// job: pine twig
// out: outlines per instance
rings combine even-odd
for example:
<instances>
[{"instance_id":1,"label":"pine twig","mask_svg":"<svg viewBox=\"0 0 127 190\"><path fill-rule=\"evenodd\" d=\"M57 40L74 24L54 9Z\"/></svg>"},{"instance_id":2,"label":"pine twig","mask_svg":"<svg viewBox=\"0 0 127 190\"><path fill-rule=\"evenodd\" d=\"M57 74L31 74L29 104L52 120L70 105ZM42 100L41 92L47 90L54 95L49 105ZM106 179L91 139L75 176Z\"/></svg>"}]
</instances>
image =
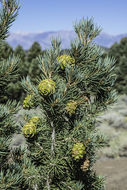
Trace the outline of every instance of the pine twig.
<instances>
[{"instance_id":1,"label":"pine twig","mask_svg":"<svg viewBox=\"0 0 127 190\"><path fill-rule=\"evenodd\" d=\"M33 187L35 189L33 190L38 190L37 184Z\"/></svg>"},{"instance_id":2,"label":"pine twig","mask_svg":"<svg viewBox=\"0 0 127 190\"><path fill-rule=\"evenodd\" d=\"M48 190L50 190L50 185L49 180L49 176L47 176L47 186Z\"/></svg>"},{"instance_id":3,"label":"pine twig","mask_svg":"<svg viewBox=\"0 0 127 190\"><path fill-rule=\"evenodd\" d=\"M53 124L53 122L51 122L52 132L52 140L51 151L52 157L54 155L54 151L55 143L55 128Z\"/></svg>"}]
</instances>

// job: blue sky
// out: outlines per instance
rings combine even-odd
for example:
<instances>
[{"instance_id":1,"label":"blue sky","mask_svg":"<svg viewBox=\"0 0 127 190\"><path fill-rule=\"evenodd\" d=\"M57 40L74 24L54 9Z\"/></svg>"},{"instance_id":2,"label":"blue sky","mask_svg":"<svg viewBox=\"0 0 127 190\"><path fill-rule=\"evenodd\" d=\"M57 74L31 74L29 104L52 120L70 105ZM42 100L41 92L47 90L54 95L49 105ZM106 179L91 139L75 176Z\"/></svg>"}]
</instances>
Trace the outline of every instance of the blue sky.
<instances>
[{"instance_id":1,"label":"blue sky","mask_svg":"<svg viewBox=\"0 0 127 190\"><path fill-rule=\"evenodd\" d=\"M86 19L87 15L89 17L94 17L94 21L100 26L102 27L104 33L105 32L114 35L118 34L127 33L127 0L20 0L21 8L19 12L19 15L17 19L12 26L10 31L13 32L43 32L47 31L68 30L72 30L73 28L73 24L75 20L78 20L84 16Z\"/></svg>"}]
</instances>

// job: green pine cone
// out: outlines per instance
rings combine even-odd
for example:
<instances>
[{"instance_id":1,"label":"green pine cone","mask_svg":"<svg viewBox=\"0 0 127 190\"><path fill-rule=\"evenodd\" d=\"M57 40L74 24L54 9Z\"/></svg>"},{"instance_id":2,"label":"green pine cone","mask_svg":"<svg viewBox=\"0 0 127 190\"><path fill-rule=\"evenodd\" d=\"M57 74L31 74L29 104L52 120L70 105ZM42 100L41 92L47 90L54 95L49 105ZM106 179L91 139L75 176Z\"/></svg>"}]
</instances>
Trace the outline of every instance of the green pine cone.
<instances>
[{"instance_id":1,"label":"green pine cone","mask_svg":"<svg viewBox=\"0 0 127 190\"><path fill-rule=\"evenodd\" d=\"M83 157L85 153L85 145L84 147L83 143L77 142L79 143L74 144L72 151L72 158L73 156L74 160L78 160L82 158L83 158Z\"/></svg>"},{"instance_id":2,"label":"green pine cone","mask_svg":"<svg viewBox=\"0 0 127 190\"><path fill-rule=\"evenodd\" d=\"M33 137L35 135L36 131L36 125L34 123L30 122L26 124L25 124L22 129L23 134L27 137Z\"/></svg>"},{"instance_id":3,"label":"green pine cone","mask_svg":"<svg viewBox=\"0 0 127 190\"><path fill-rule=\"evenodd\" d=\"M32 123L36 125L39 123L40 119L38 116L36 116L32 117L29 121L29 123Z\"/></svg>"},{"instance_id":4,"label":"green pine cone","mask_svg":"<svg viewBox=\"0 0 127 190\"><path fill-rule=\"evenodd\" d=\"M77 106L77 102L72 100L70 100L67 104L65 110L66 108L66 110L69 114L70 115L75 114L75 113Z\"/></svg>"},{"instance_id":5,"label":"green pine cone","mask_svg":"<svg viewBox=\"0 0 127 190\"><path fill-rule=\"evenodd\" d=\"M55 90L56 86L54 81L50 79L46 79L44 80L43 80L39 83L38 88L39 92L43 95L47 96L48 95L54 94L55 92Z\"/></svg>"},{"instance_id":6,"label":"green pine cone","mask_svg":"<svg viewBox=\"0 0 127 190\"><path fill-rule=\"evenodd\" d=\"M23 108L25 109L29 109L33 107L34 105L33 96L31 95L27 95L23 103Z\"/></svg>"},{"instance_id":7,"label":"green pine cone","mask_svg":"<svg viewBox=\"0 0 127 190\"><path fill-rule=\"evenodd\" d=\"M63 69L68 65L73 65L75 62L74 58L70 57L72 56L67 55L63 55L57 58L57 64L59 64L61 68L62 69Z\"/></svg>"}]
</instances>

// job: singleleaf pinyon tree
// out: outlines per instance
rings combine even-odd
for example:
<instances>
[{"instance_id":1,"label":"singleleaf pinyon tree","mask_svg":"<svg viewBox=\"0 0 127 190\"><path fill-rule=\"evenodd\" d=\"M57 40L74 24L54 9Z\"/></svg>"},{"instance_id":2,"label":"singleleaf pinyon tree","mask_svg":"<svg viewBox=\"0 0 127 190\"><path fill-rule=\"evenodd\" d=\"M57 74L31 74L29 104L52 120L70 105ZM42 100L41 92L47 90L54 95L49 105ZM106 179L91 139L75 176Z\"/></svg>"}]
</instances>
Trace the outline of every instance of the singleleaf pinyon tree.
<instances>
[{"instance_id":1,"label":"singleleaf pinyon tree","mask_svg":"<svg viewBox=\"0 0 127 190\"><path fill-rule=\"evenodd\" d=\"M41 118L37 117L37 115L31 118L29 117L25 125L22 126L22 132L26 139L28 152L25 153L21 160L21 164L25 161L23 165L23 189L66 190L104 190L104 185L103 178L97 175L93 168L93 166L96 160L96 153L98 149L104 146L104 137L99 134L95 126L96 117L106 109L108 105L112 104L116 98L116 93L113 86L115 79L114 68L115 62L113 58L106 57L102 58L103 51L93 42L94 38L100 33L101 29L94 24L92 19L82 19L73 26L78 37L71 43L70 55L61 55L61 43L59 39L54 39L51 41L52 47L46 50L43 56L39 56L38 61L42 75L36 79L38 85L33 85L29 77L28 77L21 82L27 93L23 106L24 109L30 109L39 106L43 113Z\"/></svg>"},{"instance_id":2,"label":"singleleaf pinyon tree","mask_svg":"<svg viewBox=\"0 0 127 190\"><path fill-rule=\"evenodd\" d=\"M44 55L39 57L38 61L42 75L36 79L36 85L33 84L28 77L21 82L27 92L27 95L23 104L23 108L29 110L38 106L42 114L39 118L38 115L26 115L24 119L25 121L21 128L15 125L12 115L16 109L16 105L9 103L5 105L0 104L0 133L1 137L0 142L0 163L1 167L0 180L0 189L5 190L9 190L13 189L18 190L104 190L103 178L99 177L93 169L93 165L96 160L96 153L98 149L104 145L104 140L103 136L99 135L95 127L95 123L97 115L105 110L107 106L115 101L116 94L113 89L113 85L115 80L115 76L113 72L114 66L114 60L108 57L102 59L102 50L91 41L99 34L100 29L94 25L92 19L83 19L79 22L75 23L74 27L77 37L71 44L70 55L61 55L60 40L56 39L52 40L52 44L51 48L46 50ZM2 0L3 6L1 10L0 21L0 39L4 41L10 24L14 19L17 14L17 10L18 6L15 0ZM14 58L5 63L0 63L1 69L0 76L0 96L2 97L3 93L6 89L6 84L12 77L15 70L13 66L16 61ZM17 133L17 142L10 142L10 136ZM19 145L26 143L23 147ZM20 137L24 135L24 139ZM9 146L9 141L12 146Z\"/></svg>"}]
</instances>

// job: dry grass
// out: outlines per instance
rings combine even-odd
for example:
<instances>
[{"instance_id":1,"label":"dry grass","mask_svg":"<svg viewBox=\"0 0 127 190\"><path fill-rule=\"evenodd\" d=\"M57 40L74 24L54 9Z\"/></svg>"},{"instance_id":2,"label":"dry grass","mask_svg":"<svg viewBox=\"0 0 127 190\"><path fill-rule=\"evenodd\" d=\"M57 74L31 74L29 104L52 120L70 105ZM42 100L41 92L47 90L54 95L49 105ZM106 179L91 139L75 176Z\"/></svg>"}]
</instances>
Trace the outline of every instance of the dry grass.
<instances>
[{"instance_id":1,"label":"dry grass","mask_svg":"<svg viewBox=\"0 0 127 190\"><path fill-rule=\"evenodd\" d=\"M119 97L118 102L111 108L105 112L106 113L100 115L98 119L97 125L100 130L103 134L107 136L108 140L108 146L104 148L98 153L99 155L99 157L113 157L111 158L122 156L127 156L127 97L126 95L122 95L124 96Z\"/></svg>"}]
</instances>

